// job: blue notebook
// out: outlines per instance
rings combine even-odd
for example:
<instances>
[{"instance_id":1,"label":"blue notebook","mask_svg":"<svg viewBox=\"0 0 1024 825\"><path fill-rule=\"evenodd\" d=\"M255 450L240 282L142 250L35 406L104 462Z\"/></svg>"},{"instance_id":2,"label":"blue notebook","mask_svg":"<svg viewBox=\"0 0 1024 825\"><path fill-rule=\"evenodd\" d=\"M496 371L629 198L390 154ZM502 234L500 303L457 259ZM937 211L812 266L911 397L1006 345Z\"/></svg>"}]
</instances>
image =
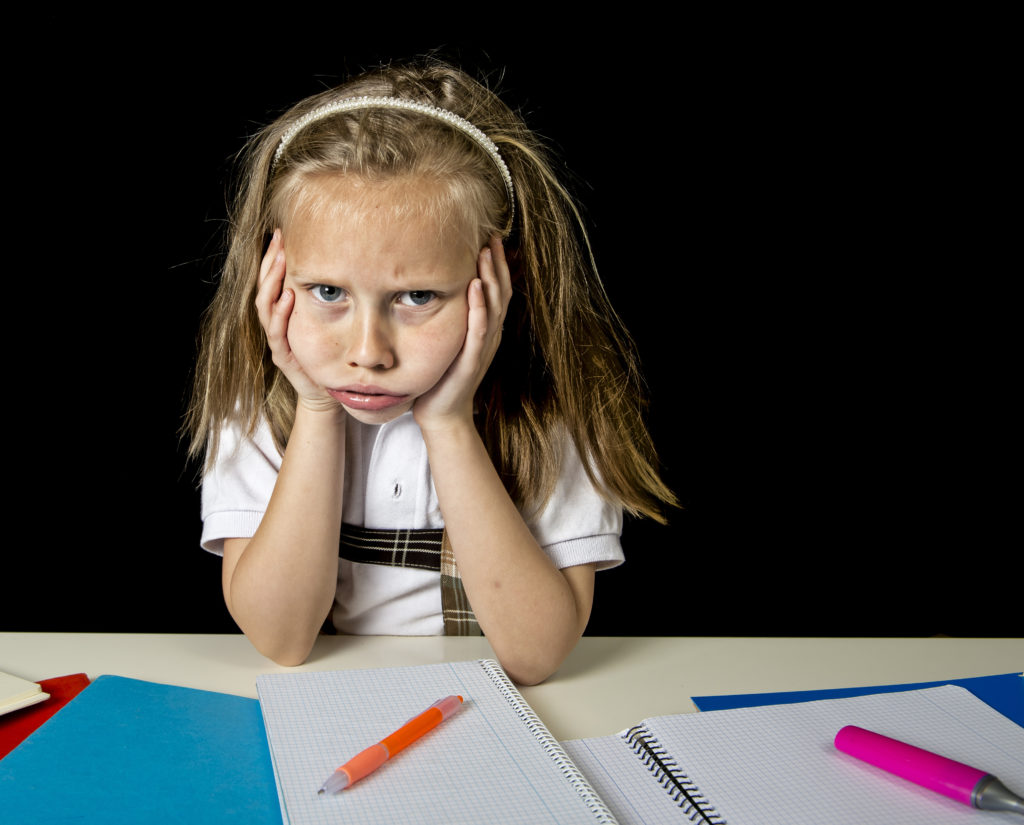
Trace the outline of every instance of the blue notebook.
<instances>
[{"instance_id":1,"label":"blue notebook","mask_svg":"<svg viewBox=\"0 0 1024 825\"><path fill-rule=\"evenodd\" d=\"M281 824L281 813L259 705L255 699L112 676L100 676L0 762L0 814L6 822L45 823L190 823Z\"/></svg>"},{"instance_id":2,"label":"blue notebook","mask_svg":"<svg viewBox=\"0 0 1024 825\"><path fill-rule=\"evenodd\" d=\"M951 684L963 687L990 706L1024 728L1024 674L1017 673L920 683L775 693L741 694L691 697L694 703L700 711L717 710L812 701L822 699L832 699L881 693L909 691Z\"/></svg>"}]
</instances>

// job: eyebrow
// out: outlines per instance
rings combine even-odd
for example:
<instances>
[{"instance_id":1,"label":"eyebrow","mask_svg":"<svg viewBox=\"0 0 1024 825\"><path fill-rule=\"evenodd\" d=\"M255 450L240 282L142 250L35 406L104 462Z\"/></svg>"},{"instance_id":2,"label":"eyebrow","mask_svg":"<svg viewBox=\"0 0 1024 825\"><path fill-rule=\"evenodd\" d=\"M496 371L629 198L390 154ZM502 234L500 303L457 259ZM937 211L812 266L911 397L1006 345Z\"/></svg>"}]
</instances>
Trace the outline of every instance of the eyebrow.
<instances>
[{"instance_id":1,"label":"eyebrow","mask_svg":"<svg viewBox=\"0 0 1024 825\"><path fill-rule=\"evenodd\" d=\"M415 273L401 272L396 275L387 277L394 280L395 288L399 288L403 291L447 286L462 280L462 276L454 273L447 274L434 270L420 270ZM350 278L329 272L321 273L313 273L302 270L287 270L286 274L293 280L300 283L334 285L347 288L346 283ZM473 277L477 277L475 272Z\"/></svg>"}]
</instances>

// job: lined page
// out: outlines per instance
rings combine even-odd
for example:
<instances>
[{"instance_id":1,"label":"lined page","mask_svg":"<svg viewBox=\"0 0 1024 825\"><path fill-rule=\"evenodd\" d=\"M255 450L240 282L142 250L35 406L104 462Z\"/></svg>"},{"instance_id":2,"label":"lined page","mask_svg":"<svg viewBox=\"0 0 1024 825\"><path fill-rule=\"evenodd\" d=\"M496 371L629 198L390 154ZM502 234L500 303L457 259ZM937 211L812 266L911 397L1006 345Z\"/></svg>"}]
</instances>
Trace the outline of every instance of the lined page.
<instances>
[{"instance_id":1,"label":"lined page","mask_svg":"<svg viewBox=\"0 0 1024 825\"><path fill-rule=\"evenodd\" d=\"M402 823L468 823L497 822L527 825L590 823L600 821L499 691L479 661L399 668L261 675L257 685L286 821L294 824L351 822ZM439 699L452 693L464 696L464 708L348 790L334 795L317 795L318 789L334 770L364 748L378 742Z\"/></svg>"},{"instance_id":2,"label":"lined page","mask_svg":"<svg viewBox=\"0 0 1024 825\"><path fill-rule=\"evenodd\" d=\"M956 825L960 823L1021 823L1018 815L975 810L867 764L837 750L832 743L836 732L846 724L858 725L990 772L1018 793L1024 792L1024 730L960 687L950 685L931 689L850 698L654 718L646 721L651 733L673 754L730 825L823 825L863 825L867 823L898 823L902 825Z\"/></svg>"}]
</instances>

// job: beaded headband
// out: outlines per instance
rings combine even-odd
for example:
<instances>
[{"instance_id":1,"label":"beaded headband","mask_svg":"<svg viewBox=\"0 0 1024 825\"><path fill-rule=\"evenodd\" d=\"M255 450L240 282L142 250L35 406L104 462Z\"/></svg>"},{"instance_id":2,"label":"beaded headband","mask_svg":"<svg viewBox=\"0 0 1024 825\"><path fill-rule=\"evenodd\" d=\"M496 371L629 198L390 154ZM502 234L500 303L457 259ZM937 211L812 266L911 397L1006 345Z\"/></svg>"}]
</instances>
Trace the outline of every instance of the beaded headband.
<instances>
[{"instance_id":1,"label":"beaded headband","mask_svg":"<svg viewBox=\"0 0 1024 825\"><path fill-rule=\"evenodd\" d=\"M482 131L467 120L447 110L427 104L400 98L379 96L363 96L339 100L321 106L307 113L290 126L283 135L273 157L271 168L275 168L284 151L297 134L311 124L330 116L359 109L378 108L407 110L440 120L469 137L489 155L501 175L505 185L509 206L509 217L505 232L511 231L514 214L514 190L511 175L495 143Z\"/></svg>"}]
</instances>

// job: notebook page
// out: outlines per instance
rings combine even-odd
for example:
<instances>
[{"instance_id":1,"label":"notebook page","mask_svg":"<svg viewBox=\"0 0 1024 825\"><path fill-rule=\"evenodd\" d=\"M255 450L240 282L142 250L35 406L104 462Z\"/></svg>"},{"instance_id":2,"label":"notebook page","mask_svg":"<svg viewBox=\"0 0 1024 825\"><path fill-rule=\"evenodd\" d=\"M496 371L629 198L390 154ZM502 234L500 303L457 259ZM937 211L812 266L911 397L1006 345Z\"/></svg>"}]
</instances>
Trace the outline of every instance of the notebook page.
<instances>
[{"instance_id":1,"label":"notebook page","mask_svg":"<svg viewBox=\"0 0 1024 825\"><path fill-rule=\"evenodd\" d=\"M563 747L610 809L620 825L663 825L667 823L692 821L682 816L681 810L670 794L654 781L651 775L630 748L624 746L623 740L617 736L564 741ZM701 824L699 815L693 822Z\"/></svg>"},{"instance_id":2,"label":"notebook page","mask_svg":"<svg viewBox=\"0 0 1024 825\"><path fill-rule=\"evenodd\" d=\"M263 675L256 681L286 819L294 825L346 822L404 823L467 823L496 822L538 825L545 823L593 823L599 820L497 689L479 661L399 668ZM387 736L438 699L451 694L461 694L466 702L460 711L351 788L333 796L316 794L325 779L350 757Z\"/></svg>"},{"instance_id":3,"label":"notebook page","mask_svg":"<svg viewBox=\"0 0 1024 825\"><path fill-rule=\"evenodd\" d=\"M834 748L834 734L846 724L858 725L991 772L1017 793L1024 791L1024 730L961 688L951 685L923 690L803 703L679 715L646 720L650 731L668 749L731 825L822 825L862 825L866 823L899 823L903 825L936 825L1021 823L1014 814L978 811L870 766Z\"/></svg>"}]
</instances>

